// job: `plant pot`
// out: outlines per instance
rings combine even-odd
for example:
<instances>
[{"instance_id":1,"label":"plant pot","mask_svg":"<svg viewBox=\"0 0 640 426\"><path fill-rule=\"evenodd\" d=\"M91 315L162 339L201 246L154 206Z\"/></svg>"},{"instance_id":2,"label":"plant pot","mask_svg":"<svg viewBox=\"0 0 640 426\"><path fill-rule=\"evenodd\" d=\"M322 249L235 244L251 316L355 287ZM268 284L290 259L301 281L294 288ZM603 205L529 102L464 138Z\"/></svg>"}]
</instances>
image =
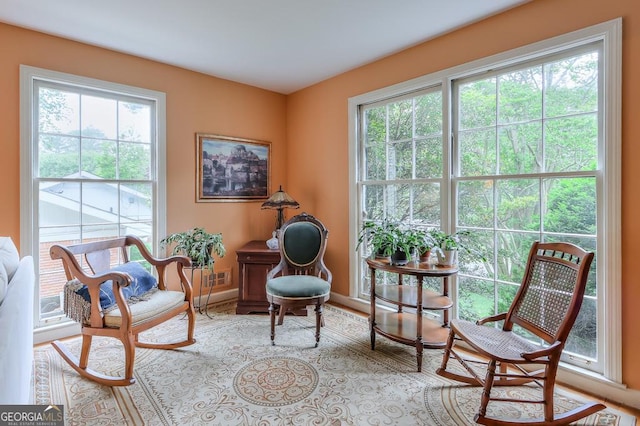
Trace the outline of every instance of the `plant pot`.
<instances>
[{"instance_id":1,"label":"plant pot","mask_svg":"<svg viewBox=\"0 0 640 426\"><path fill-rule=\"evenodd\" d=\"M458 250L441 250L437 252L438 265L443 266L452 266L457 264L458 259Z\"/></svg>"},{"instance_id":2,"label":"plant pot","mask_svg":"<svg viewBox=\"0 0 640 426\"><path fill-rule=\"evenodd\" d=\"M431 250L428 250L419 254L419 261L422 262L428 262L430 258L431 254Z\"/></svg>"},{"instance_id":3,"label":"plant pot","mask_svg":"<svg viewBox=\"0 0 640 426\"><path fill-rule=\"evenodd\" d=\"M389 259L390 256L386 255L383 248L382 248L377 251L376 251L374 255L376 259Z\"/></svg>"},{"instance_id":4,"label":"plant pot","mask_svg":"<svg viewBox=\"0 0 640 426\"><path fill-rule=\"evenodd\" d=\"M409 261L409 256L404 251L398 250L392 254L391 257L391 264L394 265L398 266L402 266L406 265Z\"/></svg>"}]
</instances>

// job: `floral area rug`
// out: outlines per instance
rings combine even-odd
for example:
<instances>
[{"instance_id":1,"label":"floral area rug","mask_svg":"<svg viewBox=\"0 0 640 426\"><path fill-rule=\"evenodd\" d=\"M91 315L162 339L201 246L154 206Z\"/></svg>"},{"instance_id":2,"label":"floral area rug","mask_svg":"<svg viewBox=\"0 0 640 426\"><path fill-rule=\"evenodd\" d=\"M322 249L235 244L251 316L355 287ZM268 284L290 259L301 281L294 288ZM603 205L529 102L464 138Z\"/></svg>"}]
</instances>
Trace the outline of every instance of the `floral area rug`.
<instances>
[{"instance_id":1,"label":"floral area rug","mask_svg":"<svg viewBox=\"0 0 640 426\"><path fill-rule=\"evenodd\" d=\"M157 350L137 348L134 371L137 383L127 387L105 387L82 378L69 367L50 345L35 348L34 375L34 399L36 404L63 404L67 424L74 425L332 425L471 425L480 401L480 389L451 382L435 374L442 358L442 350L424 350L423 372L417 373L415 349L377 336L375 352L371 350L367 318L327 305L319 348L314 348L314 317L286 316L283 325L276 328L276 346L270 344L268 315L234 315L235 306L228 304L216 307L210 317L198 315L196 325L196 344L177 350ZM89 364L93 369L110 374L121 374L123 369L121 344L113 339L95 338ZM178 317L143 334L141 340L179 340L186 332L186 320ZM582 425L635 425L635 419L623 413L608 409L581 420ZM524 419L541 414L519 404L511 403L488 414ZM558 391L556 406L559 411L569 410L583 402L578 396ZM74 354L79 354L81 338L73 338L66 342ZM525 387L508 390L520 394L534 392Z\"/></svg>"}]
</instances>

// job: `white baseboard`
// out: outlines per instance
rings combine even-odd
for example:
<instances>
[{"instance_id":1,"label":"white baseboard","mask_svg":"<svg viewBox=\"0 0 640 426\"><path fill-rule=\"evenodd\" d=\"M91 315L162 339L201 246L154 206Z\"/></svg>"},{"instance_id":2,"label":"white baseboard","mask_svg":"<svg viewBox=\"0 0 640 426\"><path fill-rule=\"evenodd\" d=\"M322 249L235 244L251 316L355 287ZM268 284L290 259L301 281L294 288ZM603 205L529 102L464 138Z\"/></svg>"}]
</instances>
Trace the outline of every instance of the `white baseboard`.
<instances>
[{"instance_id":1,"label":"white baseboard","mask_svg":"<svg viewBox=\"0 0 640 426\"><path fill-rule=\"evenodd\" d=\"M208 304L210 305L228 301L230 301L233 299L237 299L238 295L238 288L233 288L228 290L219 292L212 293L209 297ZM207 303L207 295L203 294L203 295L194 298L194 304L196 307L196 311L198 310L197 306L204 308Z\"/></svg>"}]
</instances>

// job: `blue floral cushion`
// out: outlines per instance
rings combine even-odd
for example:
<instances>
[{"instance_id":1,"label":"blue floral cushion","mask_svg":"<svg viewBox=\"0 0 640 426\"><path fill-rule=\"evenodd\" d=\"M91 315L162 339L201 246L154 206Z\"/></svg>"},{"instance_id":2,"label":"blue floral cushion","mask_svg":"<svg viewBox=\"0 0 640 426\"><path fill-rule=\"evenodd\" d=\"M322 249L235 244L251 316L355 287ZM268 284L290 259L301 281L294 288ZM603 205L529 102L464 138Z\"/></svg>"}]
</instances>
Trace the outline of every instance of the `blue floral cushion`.
<instances>
[{"instance_id":1,"label":"blue floral cushion","mask_svg":"<svg viewBox=\"0 0 640 426\"><path fill-rule=\"evenodd\" d=\"M132 281L130 285L126 287L122 287L122 292L126 300L135 297L141 296L153 289L157 287L157 279L149 273L142 265L136 262L129 262L115 267L109 271L116 271L128 273L131 277ZM113 282L109 280L102 283L100 287L100 304L103 310L111 307L117 303L113 292ZM88 302L92 301L91 300L87 286L83 285L74 292Z\"/></svg>"}]
</instances>

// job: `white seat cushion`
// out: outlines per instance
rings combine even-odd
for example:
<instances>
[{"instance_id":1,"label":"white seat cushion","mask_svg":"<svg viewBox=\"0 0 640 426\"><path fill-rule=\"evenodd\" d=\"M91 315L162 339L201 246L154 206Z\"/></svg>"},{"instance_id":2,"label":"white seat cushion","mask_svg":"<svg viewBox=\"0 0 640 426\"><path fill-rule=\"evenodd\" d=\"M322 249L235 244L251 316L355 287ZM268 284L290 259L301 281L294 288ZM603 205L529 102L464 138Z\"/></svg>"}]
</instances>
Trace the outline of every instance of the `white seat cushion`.
<instances>
[{"instance_id":1,"label":"white seat cushion","mask_svg":"<svg viewBox=\"0 0 640 426\"><path fill-rule=\"evenodd\" d=\"M144 322L153 318L159 314L170 310L181 305L185 302L185 294L180 291L164 291L160 290L153 293L149 299L135 303L130 303L129 306L132 316L132 325L134 326ZM122 320L122 316L119 308L112 310L105 314L104 323L106 327L115 328L120 327Z\"/></svg>"}]
</instances>

